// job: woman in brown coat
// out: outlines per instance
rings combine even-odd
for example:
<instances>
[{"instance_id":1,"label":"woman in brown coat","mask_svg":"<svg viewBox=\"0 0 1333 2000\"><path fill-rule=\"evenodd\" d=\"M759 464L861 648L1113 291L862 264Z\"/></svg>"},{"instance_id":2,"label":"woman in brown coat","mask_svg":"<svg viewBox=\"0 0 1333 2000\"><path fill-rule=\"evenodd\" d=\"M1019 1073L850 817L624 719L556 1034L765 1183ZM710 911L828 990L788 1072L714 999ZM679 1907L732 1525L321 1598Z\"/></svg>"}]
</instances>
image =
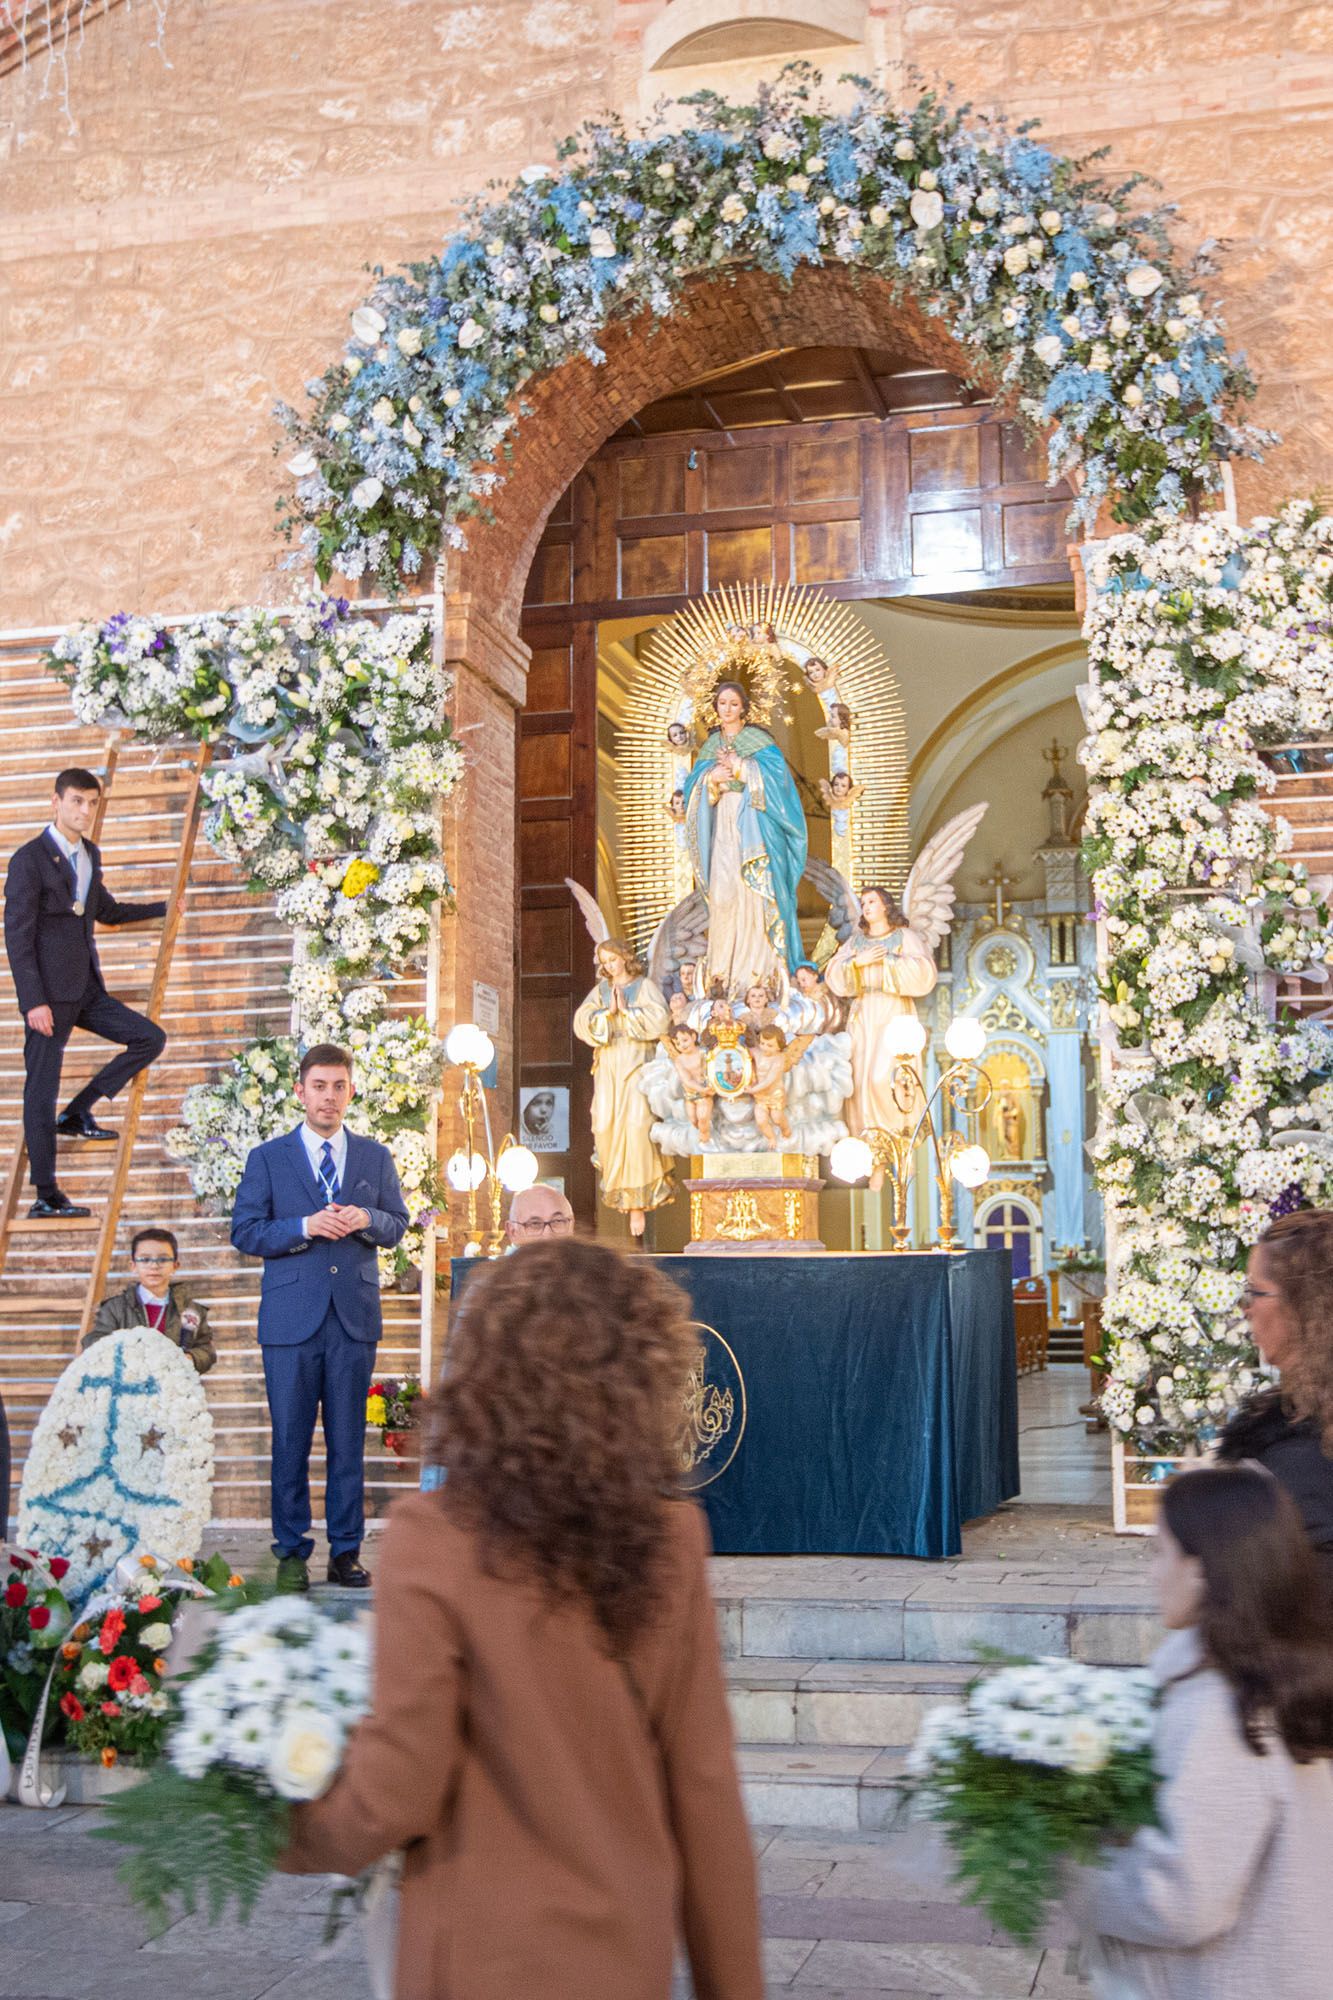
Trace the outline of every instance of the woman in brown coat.
<instances>
[{"instance_id":1,"label":"woman in brown coat","mask_svg":"<svg viewBox=\"0 0 1333 2000\"><path fill-rule=\"evenodd\" d=\"M396 1504L377 1561L375 1700L328 1795L295 1811L289 1869L356 1873L395 1849L405 1849L395 1993L398 2000L668 2000L677 1930L687 1949L698 2000L763 2000L754 1864L739 1791L706 1566L707 1530L695 1505L670 1497L679 1475L674 1439L696 1342L680 1292L653 1267L591 1244L559 1240L527 1246L473 1276L455 1313L430 1454L447 1468L446 1487Z\"/></svg>"}]
</instances>

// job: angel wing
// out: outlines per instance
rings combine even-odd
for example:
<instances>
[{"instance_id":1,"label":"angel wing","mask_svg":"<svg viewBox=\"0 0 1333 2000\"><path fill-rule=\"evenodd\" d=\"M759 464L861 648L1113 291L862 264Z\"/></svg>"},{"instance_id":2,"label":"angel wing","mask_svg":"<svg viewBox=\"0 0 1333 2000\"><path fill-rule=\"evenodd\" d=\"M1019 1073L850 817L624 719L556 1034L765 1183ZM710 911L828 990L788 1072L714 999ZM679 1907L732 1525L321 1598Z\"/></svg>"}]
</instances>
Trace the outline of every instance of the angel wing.
<instances>
[{"instance_id":1,"label":"angel wing","mask_svg":"<svg viewBox=\"0 0 1333 2000\"><path fill-rule=\"evenodd\" d=\"M933 952L950 927L956 898L953 880L969 842L989 807L984 801L955 816L926 843L909 873L901 902L908 924L923 937Z\"/></svg>"},{"instance_id":2,"label":"angel wing","mask_svg":"<svg viewBox=\"0 0 1333 2000\"><path fill-rule=\"evenodd\" d=\"M673 908L659 924L650 942L647 957L650 978L662 989L682 965L702 959L706 953L708 921L707 897L703 890L697 889Z\"/></svg>"},{"instance_id":3,"label":"angel wing","mask_svg":"<svg viewBox=\"0 0 1333 2000\"><path fill-rule=\"evenodd\" d=\"M860 909L855 894L843 875L830 864L812 855L807 862L802 879L809 881L819 896L829 904L829 924L840 944L855 929L860 917Z\"/></svg>"},{"instance_id":4,"label":"angel wing","mask_svg":"<svg viewBox=\"0 0 1333 2000\"><path fill-rule=\"evenodd\" d=\"M565 878L565 885L570 891L581 911L595 947L605 942L611 934L610 927L593 895L579 884L570 878Z\"/></svg>"}]
</instances>

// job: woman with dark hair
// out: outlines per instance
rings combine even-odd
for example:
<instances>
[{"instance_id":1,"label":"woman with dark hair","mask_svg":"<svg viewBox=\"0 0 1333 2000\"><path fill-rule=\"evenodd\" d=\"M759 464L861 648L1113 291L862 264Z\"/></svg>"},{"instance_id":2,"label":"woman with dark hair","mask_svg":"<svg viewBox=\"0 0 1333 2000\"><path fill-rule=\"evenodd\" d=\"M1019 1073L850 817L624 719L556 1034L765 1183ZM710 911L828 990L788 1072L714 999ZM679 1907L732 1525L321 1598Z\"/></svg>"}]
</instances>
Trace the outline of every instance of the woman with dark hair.
<instances>
[{"instance_id":1,"label":"woman with dark hair","mask_svg":"<svg viewBox=\"0 0 1333 2000\"><path fill-rule=\"evenodd\" d=\"M294 1812L289 1869L357 1873L393 1850L405 1848L395 2000L668 2000L677 1927L683 1934L698 2000L763 2000L754 1865L742 1807L705 1564L708 1537L699 1509L678 1497L678 1428L697 1341L683 1296L655 1267L583 1241L534 1243L474 1274L455 1311L428 1456L448 1470L444 1488L396 1503L377 1564L374 1702L328 1795Z\"/></svg>"},{"instance_id":2,"label":"woman with dark hair","mask_svg":"<svg viewBox=\"0 0 1333 2000\"><path fill-rule=\"evenodd\" d=\"M1085 1935L1095 1992L1114 2000L1328 2000L1333 1954L1333 1619L1317 1588L1316 1565L1293 1503L1278 1482L1257 1466L1208 1467L1180 1476L1165 1491L1157 1534L1155 1577L1160 1617L1169 1634L1151 1664L1163 1691L1155 1738L1159 1819L1093 1869L1077 1870L1068 1902Z\"/></svg>"},{"instance_id":3,"label":"woman with dark hair","mask_svg":"<svg viewBox=\"0 0 1333 2000\"><path fill-rule=\"evenodd\" d=\"M1283 1484L1295 1502L1320 1563L1324 1581L1333 1594L1333 1210L1300 1210L1274 1220L1251 1252L1243 1301L1251 1331L1265 1363L1280 1370L1281 1387L1265 1389L1250 1399L1234 1417L1221 1438L1218 1455L1224 1463L1247 1459L1261 1463Z\"/></svg>"}]
</instances>

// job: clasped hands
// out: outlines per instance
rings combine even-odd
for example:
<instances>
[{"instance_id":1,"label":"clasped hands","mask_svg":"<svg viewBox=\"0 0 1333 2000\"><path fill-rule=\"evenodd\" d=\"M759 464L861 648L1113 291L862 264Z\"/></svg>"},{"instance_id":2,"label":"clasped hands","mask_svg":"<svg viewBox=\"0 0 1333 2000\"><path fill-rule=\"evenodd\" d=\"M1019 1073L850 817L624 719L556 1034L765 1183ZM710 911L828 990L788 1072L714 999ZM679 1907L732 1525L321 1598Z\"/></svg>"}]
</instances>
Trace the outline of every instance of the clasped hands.
<instances>
[{"instance_id":1,"label":"clasped hands","mask_svg":"<svg viewBox=\"0 0 1333 2000\"><path fill-rule=\"evenodd\" d=\"M370 1226L370 1215L366 1209L354 1205L333 1203L307 1217L305 1226L308 1237L336 1240L364 1231Z\"/></svg>"}]
</instances>

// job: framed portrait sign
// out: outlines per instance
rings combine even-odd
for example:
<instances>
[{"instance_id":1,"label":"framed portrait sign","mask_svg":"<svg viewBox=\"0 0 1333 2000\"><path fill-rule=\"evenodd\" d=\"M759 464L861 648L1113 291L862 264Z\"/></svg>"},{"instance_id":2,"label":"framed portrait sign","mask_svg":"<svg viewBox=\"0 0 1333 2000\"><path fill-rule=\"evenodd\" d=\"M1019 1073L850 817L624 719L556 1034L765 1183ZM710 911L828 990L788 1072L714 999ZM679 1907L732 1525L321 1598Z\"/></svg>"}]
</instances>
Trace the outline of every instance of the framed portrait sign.
<instances>
[{"instance_id":1,"label":"framed portrait sign","mask_svg":"<svg viewBox=\"0 0 1333 2000\"><path fill-rule=\"evenodd\" d=\"M518 1140L536 1154L563 1154L569 1148L570 1094L568 1087L537 1085L520 1089Z\"/></svg>"}]
</instances>

